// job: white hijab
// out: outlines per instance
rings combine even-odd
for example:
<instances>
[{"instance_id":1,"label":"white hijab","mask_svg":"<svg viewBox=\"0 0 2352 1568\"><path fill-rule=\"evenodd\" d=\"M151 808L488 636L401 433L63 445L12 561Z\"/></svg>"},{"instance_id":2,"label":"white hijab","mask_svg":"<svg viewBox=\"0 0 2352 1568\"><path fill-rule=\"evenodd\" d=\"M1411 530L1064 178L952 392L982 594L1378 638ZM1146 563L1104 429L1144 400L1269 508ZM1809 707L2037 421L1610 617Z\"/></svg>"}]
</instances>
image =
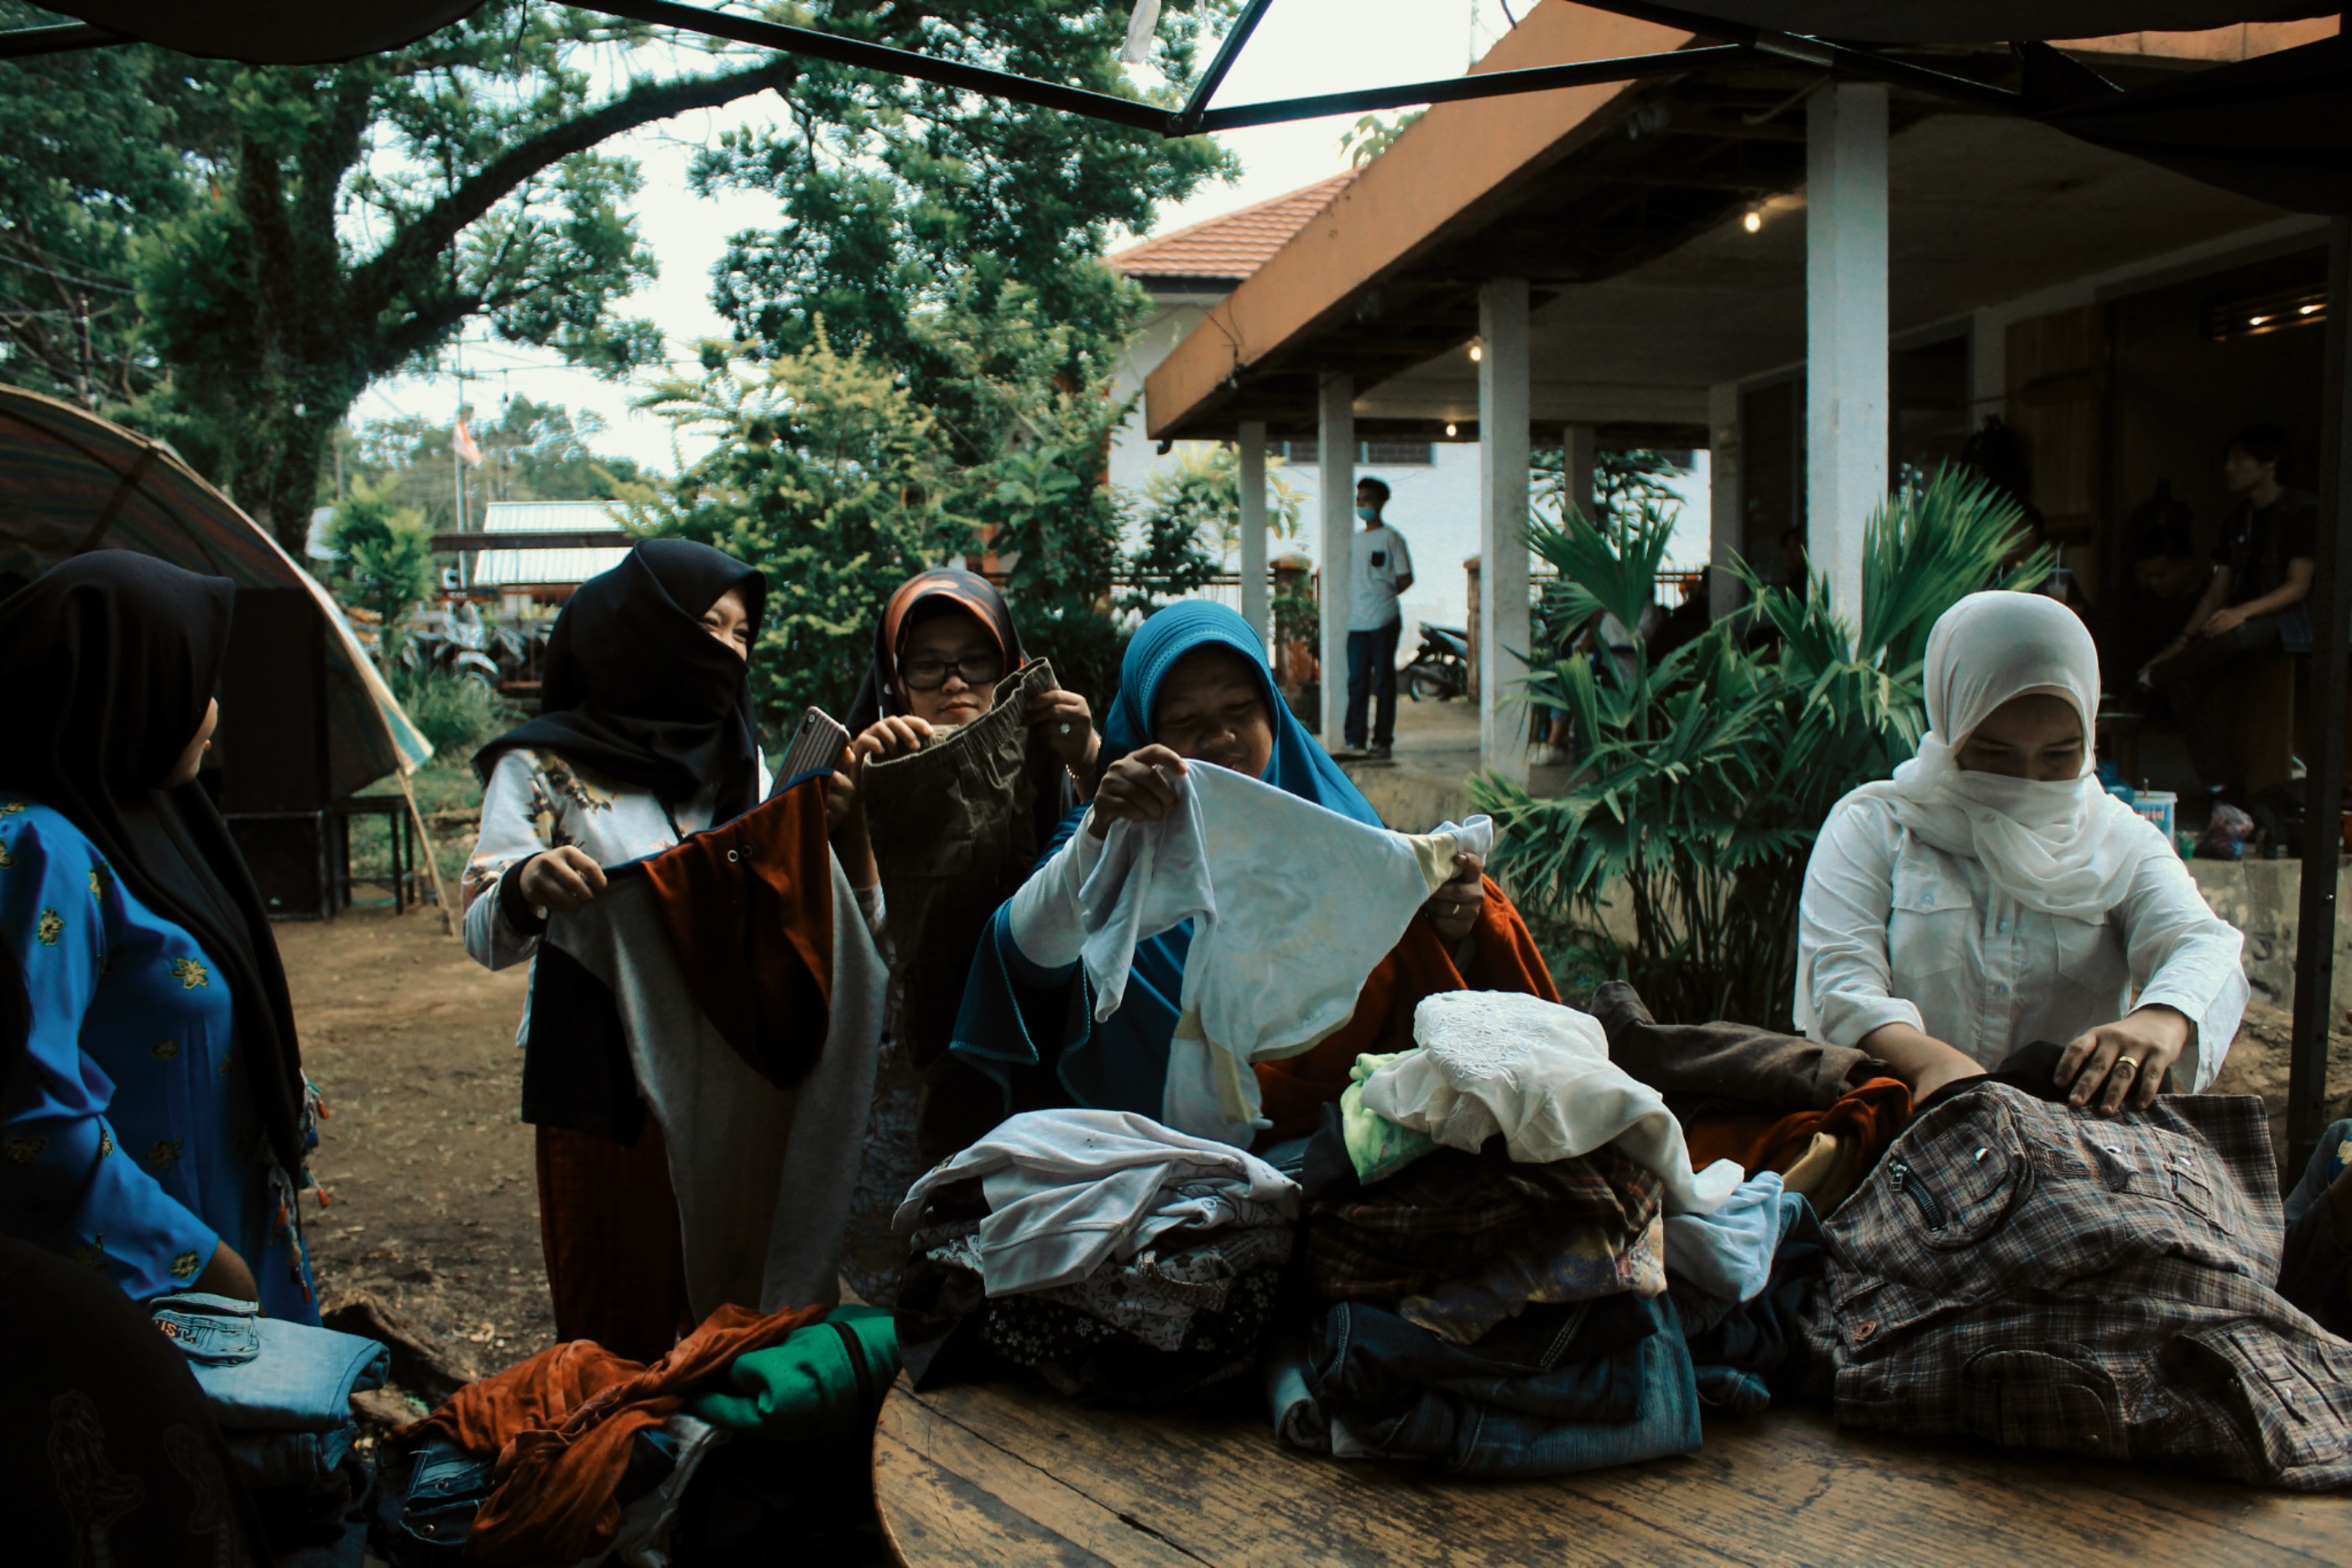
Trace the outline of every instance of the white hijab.
<instances>
[{"instance_id":1,"label":"white hijab","mask_svg":"<svg viewBox=\"0 0 2352 1568\"><path fill-rule=\"evenodd\" d=\"M2051 597L2011 591L1984 591L1968 595L1939 618L1930 632L1925 664L1925 700L1930 727L1916 758L1899 767L1891 781L1865 785L1854 794L1890 800L1898 822L1938 850L1978 859L2000 891L2027 908L2059 916L2096 921L2120 903L2137 867L2149 854L2170 850L2157 829L2104 789L2093 777L2099 672L2095 645L2078 616ZM2084 726L2084 774L2074 780L2038 782L1959 768L1955 755L1987 717L2015 697L2053 694L2072 704Z\"/></svg>"}]
</instances>

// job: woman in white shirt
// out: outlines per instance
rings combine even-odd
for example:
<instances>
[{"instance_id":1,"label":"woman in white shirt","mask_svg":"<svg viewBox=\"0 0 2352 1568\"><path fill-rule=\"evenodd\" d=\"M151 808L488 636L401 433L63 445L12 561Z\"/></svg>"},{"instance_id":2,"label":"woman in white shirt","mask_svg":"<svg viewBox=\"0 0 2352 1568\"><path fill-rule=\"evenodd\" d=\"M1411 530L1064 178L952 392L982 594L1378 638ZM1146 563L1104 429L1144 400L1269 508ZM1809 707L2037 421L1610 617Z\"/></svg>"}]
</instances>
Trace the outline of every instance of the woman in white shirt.
<instances>
[{"instance_id":1,"label":"woman in white shirt","mask_svg":"<svg viewBox=\"0 0 2352 1568\"><path fill-rule=\"evenodd\" d=\"M2150 1105L2169 1070L2175 1091L2207 1091L2231 1046L2249 994L2240 962L2242 936L2215 916L2163 834L2098 786L2090 745L2098 692L2097 652L2078 617L2053 599L2015 592L1979 592L1959 601L1931 630L1924 672L1929 730L1915 759L1838 802L1818 837L1801 899L1795 1016L1805 1033L1885 1059L1920 1099L1944 1085L1998 1068L2012 1051L2041 1040L2064 1044L2054 1078L2072 1103L2106 1115Z\"/></svg>"}]
</instances>

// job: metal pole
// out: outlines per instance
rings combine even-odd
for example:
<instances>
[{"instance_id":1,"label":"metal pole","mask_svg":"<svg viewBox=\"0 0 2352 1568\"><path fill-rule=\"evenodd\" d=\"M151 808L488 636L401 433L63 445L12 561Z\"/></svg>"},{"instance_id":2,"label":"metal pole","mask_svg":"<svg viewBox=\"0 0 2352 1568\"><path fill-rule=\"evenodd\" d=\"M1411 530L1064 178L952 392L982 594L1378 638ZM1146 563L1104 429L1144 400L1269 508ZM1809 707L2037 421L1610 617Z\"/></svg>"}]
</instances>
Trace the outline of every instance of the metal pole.
<instances>
[{"instance_id":1,"label":"metal pole","mask_svg":"<svg viewBox=\"0 0 2352 1568\"><path fill-rule=\"evenodd\" d=\"M1209 67L1191 92L1183 109L1175 119L1173 129L1181 133L1196 130L1207 106L1269 6L1272 0L1252 0L1222 42Z\"/></svg>"},{"instance_id":2,"label":"metal pole","mask_svg":"<svg viewBox=\"0 0 2352 1568\"><path fill-rule=\"evenodd\" d=\"M2352 311L2352 218L2338 214L2331 221L2323 397L2320 517L2310 603L2314 627L2304 856L2301 873L2288 1106L2288 1173L2305 1168L2323 1131L2328 1101L2327 1068L2337 914L2347 676L2347 613L2352 613L2352 551L2344 548L2343 533L2352 516L2352 366L2346 349Z\"/></svg>"}]
</instances>

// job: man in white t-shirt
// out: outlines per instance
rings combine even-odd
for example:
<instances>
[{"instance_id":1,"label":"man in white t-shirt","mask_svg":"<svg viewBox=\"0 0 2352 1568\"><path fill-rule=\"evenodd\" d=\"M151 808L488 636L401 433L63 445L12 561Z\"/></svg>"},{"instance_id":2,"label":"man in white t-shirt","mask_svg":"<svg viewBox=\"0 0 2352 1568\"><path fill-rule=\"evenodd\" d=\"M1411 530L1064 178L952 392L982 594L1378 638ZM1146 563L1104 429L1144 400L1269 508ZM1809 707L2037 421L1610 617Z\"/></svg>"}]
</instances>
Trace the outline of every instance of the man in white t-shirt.
<instances>
[{"instance_id":1,"label":"man in white t-shirt","mask_svg":"<svg viewBox=\"0 0 2352 1568\"><path fill-rule=\"evenodd\" d=\"M1356 486L1357 514L1366 526L1354 538L1349 580L1348 656L1348 695L1344 723L1345 746L1353 752L1366 747L1368 700L1377 694L1377 712L1370 736L1370 755L1375 759L1387 759L1392 747L1396 708L1396 658L1402 625L1398 598L1413 584L1413 570L1405 538L1385 524L1381 516L1391 493L1387 483L1368 476Z\"/></svg>"}]
</instances>

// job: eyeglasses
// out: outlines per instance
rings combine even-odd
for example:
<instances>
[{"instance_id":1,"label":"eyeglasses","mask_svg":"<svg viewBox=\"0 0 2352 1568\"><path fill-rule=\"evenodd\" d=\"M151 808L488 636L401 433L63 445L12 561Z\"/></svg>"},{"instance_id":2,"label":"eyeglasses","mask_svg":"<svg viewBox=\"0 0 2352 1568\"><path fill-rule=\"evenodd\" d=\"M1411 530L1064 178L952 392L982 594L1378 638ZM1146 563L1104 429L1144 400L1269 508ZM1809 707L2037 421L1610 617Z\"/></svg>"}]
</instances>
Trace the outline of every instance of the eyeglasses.
<instances>
[{"instance_id":1,"label":"eyeglasses","mask_svg":"<svg viewBox=\"0 0 2352 1568\"><path fill-rule=\"evenodd\" d=\"M992 652L971 654L951 661L926 657L905 661L900 669L905 685L911 690L927 691L941 688L952 674L971 687L992 685L1003 674L1003 659L1000 653Z\"/></svg>"}]
</instances>

